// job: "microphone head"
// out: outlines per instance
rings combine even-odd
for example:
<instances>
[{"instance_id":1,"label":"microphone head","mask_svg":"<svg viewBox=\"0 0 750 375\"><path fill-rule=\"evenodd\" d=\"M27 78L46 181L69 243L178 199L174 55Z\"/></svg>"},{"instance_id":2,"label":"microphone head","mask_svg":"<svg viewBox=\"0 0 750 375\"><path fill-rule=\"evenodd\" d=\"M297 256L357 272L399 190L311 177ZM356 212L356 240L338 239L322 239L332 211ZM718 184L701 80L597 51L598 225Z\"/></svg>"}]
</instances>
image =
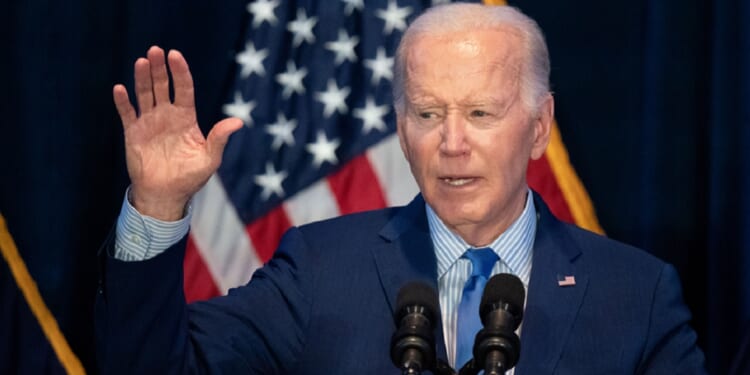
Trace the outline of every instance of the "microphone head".
<instances>
[{"instance_id":1,"label":"microphone head","mask_svg":"<svg viewBox=\"0 0 750 375\"><path fill-rule=\"evenodd\" d=\"M435 365L435 343L433 331L438 317L438 308L439 304L437 294L434 288L423 282L410 282L401 288L397 297L394 318L397 328L391 339L391 358L395 366L402 370L404 374L420 373L424 370L433 370Z\"/></svg>"},{"instance_id":2,"label":"microphone head","mask_svg":"<svg viewBox=\"0 0 750 375\"><path fill-rule=\"evenodd\" d=\"M437 314L439 310L439 305L437 293L433 287L424 282L418 281L413 281L403 286L399 291L396 303L396 313L393 317L398 325L404 316L409 313L408 309L414 306L419 306L425 309L421 312L426 315L429 320L433 325L436 320Z\"/></svg>"},{"instance_id":3,"label":"microphone head","mask_svg":"<svg viewBox=\"0 0 750 375\"><path fill-rule=\"evenodd\" d=\"M523 314L523 308L525 297L525 290L523 284L519 278L514 275L505 273L501 273L490 278L485 287L480 306L480 317L485 325L485 318L490 311L500 308L509 312L513 317L516 323L514 329L520 324Z\"/></svg>"}]
</instances>

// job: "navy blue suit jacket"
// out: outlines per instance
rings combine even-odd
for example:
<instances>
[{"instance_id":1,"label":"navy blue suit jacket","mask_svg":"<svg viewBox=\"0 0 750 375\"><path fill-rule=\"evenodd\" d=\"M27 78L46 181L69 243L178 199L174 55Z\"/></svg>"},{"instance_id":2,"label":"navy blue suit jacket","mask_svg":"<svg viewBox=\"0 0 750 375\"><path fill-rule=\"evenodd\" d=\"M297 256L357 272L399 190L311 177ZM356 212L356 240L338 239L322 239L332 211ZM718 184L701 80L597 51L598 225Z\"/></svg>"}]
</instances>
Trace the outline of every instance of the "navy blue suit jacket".
<instances>
[{"instance_id":1,"label":"navy blue suit jacket","mask_svg":"<svg viewBox=\"0 0 750 375\"><path fill-rule=\"evenodd\" d=\"M123 263L104 253L101 286L97 302L98 361L103 373L144 374L150 373L305 374L399 374L389 358L390 338L396 328L392 318L397 292L404 283L419 279L437 286L436 260L425 214L424 201L419 196L407 206L356 214L290 229L283 238L272 260L255 273L249 285L231 290L228 296L186 306L182 289L184 240L150 261ZM520 361L515 374L663 374L704 373L703 355L696 345L696 335L689 325L690 314L682 299L678 277L671 266L642 251L555 220L541 200L535 196L539 219L534 247L533 265L522 328ZM435 329L438 357L446 359L441 323ZM558 286L559 277L575 276L574 286Z\"/></svg>"}]
</instances>

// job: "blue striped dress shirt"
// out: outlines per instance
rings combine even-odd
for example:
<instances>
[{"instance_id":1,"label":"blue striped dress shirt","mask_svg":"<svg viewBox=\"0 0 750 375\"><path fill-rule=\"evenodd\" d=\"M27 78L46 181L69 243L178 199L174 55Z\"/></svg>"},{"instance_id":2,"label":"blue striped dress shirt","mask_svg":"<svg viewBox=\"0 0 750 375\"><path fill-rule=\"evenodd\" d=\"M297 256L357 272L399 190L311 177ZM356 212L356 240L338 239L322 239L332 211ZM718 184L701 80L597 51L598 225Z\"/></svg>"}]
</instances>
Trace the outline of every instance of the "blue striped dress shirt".
<instances>
[{"instance_id":1,"label":"blue striped dress shirt","mask_svg":"<svg viewBox=\"0 0 750 375\"><path fill-rule=\"evenodd\" d=\"M455 368L457 312L464 284L471 274L471 264L469 260L462 258L463 252L472 247L445 225L428 204L426 210L430 231L436 254L439 296L445 342L449 362ZM532 252L536 230L536 212L531 191L527 195L525 207L521 214L509 228L490 244L482 247L489 247L493 249L500 259L495 265L492 271L492 275L500 273L510 273L519 277L527 290L529 281L532 263Z\"/></svg>"},{"instance_id":2,"label":"blue striped dress shirt","mask_svg":"<svg viewBox=\"0 0 750 375\"><path fill-rule=\"evenodd\" d=\"M115 250L114 258L124 261L139 261L149 259L163 252L172 245L176 243L187 234L192 214L192 206L188 204L185 217L177 221L164 221L140 214L132 205L127 198L130 192L128 187L116 227Z\"/></svg>"}]
</instances>

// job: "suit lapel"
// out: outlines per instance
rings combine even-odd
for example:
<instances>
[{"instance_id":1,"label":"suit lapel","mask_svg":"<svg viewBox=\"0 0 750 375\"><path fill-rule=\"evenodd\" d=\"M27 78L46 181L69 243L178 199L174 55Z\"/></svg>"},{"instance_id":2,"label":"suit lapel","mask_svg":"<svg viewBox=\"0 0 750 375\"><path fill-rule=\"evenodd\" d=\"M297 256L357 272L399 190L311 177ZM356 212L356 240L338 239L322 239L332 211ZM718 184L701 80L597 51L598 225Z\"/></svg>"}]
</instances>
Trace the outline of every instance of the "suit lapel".
<instances>
[{"instance_id":1,"label":"suit lapel","mask_svg":"<svg viewBox=\"0 0 750 375\"><path fill-rule=\"evenodd\" d=\"M535 202L539 216L534 248L532 271L522 326L521 339L522 344L520 361L517 367L517 374L553 373L561 356L586 291L588 276L576 262L581 256L580 250L569 236L564 224L555 219L539 197L535 195ZM567 276L574 277L575 285L562 286L558 283Z\"/></svg>"},{"instance_id":2,"label":"suit lapel","mask_svg":"<svg viewBox=\"0 0 750 375\"><path fill-rule=\"evenodd\" d=\"M380 232L380 236L385 240L381 245L372 248L372 253L384 292L392 311L395 310L397 294L401 287L409 282L416 281L423 281L437 290L437 262L427 222L424 202L420 194L407 206L399 210ZM442 327L442 323L439 319L434 330L437 349L437 357L447 362L447 358Z\"/></svg>"}]
</instances>

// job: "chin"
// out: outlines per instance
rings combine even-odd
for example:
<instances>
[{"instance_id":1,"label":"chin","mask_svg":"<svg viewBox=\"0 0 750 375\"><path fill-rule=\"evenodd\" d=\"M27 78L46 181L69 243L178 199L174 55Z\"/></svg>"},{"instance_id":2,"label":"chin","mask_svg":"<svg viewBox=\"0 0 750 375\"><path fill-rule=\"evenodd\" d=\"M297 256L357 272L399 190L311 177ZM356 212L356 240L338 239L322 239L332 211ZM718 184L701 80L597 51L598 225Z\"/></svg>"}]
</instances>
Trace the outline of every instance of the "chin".
<instances>
[{"instance_id":1,"label":"chin","mask_svg":"<svg viewBox=\"0 0 750 375\"><path fill-rule=\"evenodd\" d=\"M444 223L451 226L455 226L463 224L478 223L485 214L477 208L475 204L446 202L440 203L442 204L432 206L435 211Z\"/></svg>"}]
</instances>

